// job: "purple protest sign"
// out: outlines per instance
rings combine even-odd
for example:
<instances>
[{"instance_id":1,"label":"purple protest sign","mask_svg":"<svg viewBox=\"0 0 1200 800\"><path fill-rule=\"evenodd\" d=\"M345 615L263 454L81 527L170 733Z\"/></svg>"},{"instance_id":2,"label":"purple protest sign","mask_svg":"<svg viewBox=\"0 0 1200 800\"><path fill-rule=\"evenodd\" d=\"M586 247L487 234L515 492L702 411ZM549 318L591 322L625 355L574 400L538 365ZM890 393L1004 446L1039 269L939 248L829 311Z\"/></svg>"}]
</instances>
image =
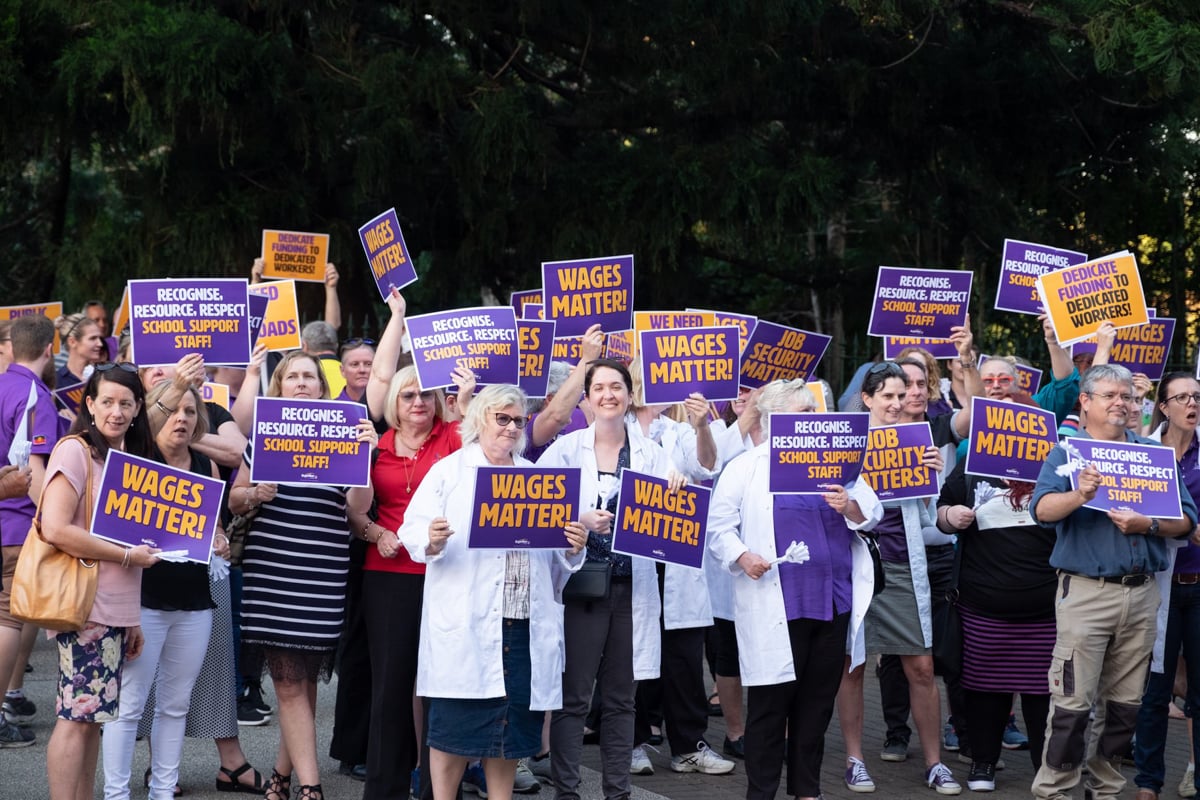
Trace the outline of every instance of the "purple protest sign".
<instances>
[{"instance_id":1,"label":"purple protest sign","mask_svg":"<svg viewBox=\"0 0 1200 800\"><path fill-rule=\"evenodd\" d=\"M1086 262L1089 257L1084 253L1016 240L1005 239L1002 264L994 309L1034 315L1041 314L1043 309L1037 287L1037 277L1048 272Z\"/></svg>"},{"instance_id":2,"label":"purple protest sign","mask_svg":"<svg viewBox=\"0 0 1200 800\"><path fill-rule=\"evenodd\" d=\"M184 550L186 560L207 564L210 558L213 540L220 517L224 482L112 449L108 454L100 481L99 497L90 530L97 537L120 544L135 546L145 544L167 551Z\"/></svg>"},{"instance_id":3,"label":"purple protest sign","mask_svg":"<svg viewBox=\"0 0 1200 800\"><path fill-rule=\"evenodd\" d=\"M737 327L727 326L639 331L644 400L646 404L670 404L682 402L694 391L711 401L732 400L738 396L739 382L739 343Z\"/></svg>"},{"instance_id":4,"label":"purple protest sign","mask_svg":"<svg viewBox=\"0 0 1200 800\"><path fill-rule=\"evenodd\" d=\"M391 208L360 227L358 233L379 292L384 300L388 298L391 288L401 289L418 279L405 244L395 208Z\"/></svg>"},{"instance_id":5,"label":"purple protest sign","mask_svg":"<svg viewBox=\"0 0 1200 800\"><path fill-rule=\"evenodd\" d=\"M642 557L665 563L701 569L703 561L711 489L690 483L677 492L669 492L666 480L625 468L622 472L616 523L613 529L612 551Z\"/></svg>"},{"instance_id":6,"label":"purple protest sign","mask_svg":"<svg viewBox=\"0 0 1200 800\"><path fill-rule=\"evenodd\" d=\"M132 280L128 282L131 313L131 358L140 366L173 365L186 353L200 353L208 364L245 365L249 360L251 346L249 327L247 281L240 279L173 279L169 280Z\"/></svg>"},{"instance_id":7,"label":"purple protest sign","mask_svg":"<svg viewBox=\"0 0 1200 800\"><path fill-rule=\"evenodd\" d=\"M549 366L552 359L555 325L554 321L530 320L521 319L516 322L517 327L520 358L518 385L529 397L546 397L549 375Z\"/></svg>"},{"instance_id":8,"label":"purple protest sign","mask_svg":"<svg viewBox=\"0 0 1200 800\"><path fill-rule=\"evenodd\" d=\"M542 290L540 289L513 291L510 296L510 303L519 317L528 318L534 318L527 315L525 311L526 307L530 305L542 305Z\"/></svg>"},{"instance_id":9,"label":"purple protest sign","mask_svg":"<svg viewBox=\"0 0 1200 800\"><path fill-rule=\"evenodd\" d=\"M249 329L252 345L256 343L271 299L267 296L250 292L248 296Z\"/></svg>"},{"instance_id":10,"label":"purple protest sign","mask_svg":"<svg viewBox=\"0 0 1200 800\"><path fill-rule=\"evenodd\" d=\"M969 440L965 469L970 474L1021 481L1035 482L1046 457L1057 442L1057 425L1054 413L1034 406L974 397L972 401Z\"/></svg>"},{"instance_id":11,"label":"purple protest sign","mask_svg":"<svg viewBox=\"0 0 1200 800\"><path fill-rule=\"evenodd\" d=\"M78 414L80 406L86 386L86 381L69 385L52 391L52 395L62 408L66 409L74 414Z\"/></svg>"},{"instance_id":12,"label":"purple protest sign","mask_svg":"<svg viewBox=\"0 0 1200 800\"><path fill-rule=\"evenodd\" d=\"M476 469L473 513L468 539L468 548L507 549L565 549L569 545L563 532L568 522L578 519L578 499L580 495L580 470L576 468L555 469L531 467L503 467L481 466Z\"/></svg>"},{"instance_id":13,"label":"purple protest sign","mask_svg":"<svg viewBox=\"0 0 1200 800\"><path fill-rule=\"evenodd\" d=\"M546 318L557 321L557 335L561 337L582 336L592 324L599 323L604 331L628 330L633 328L634 257L630 255L542 263L544 308Z\"/></svg>"},{"instance_id":14,"label":"purple protest sign","mask_svg":"<svg viewBox=\"0 0 1200 800\"><path fill-rule=\"evenodd\" d=\"M304 485L369 486L370 444L357 441L357 424L364 414L362 405L355 402L257 397L255 401L255 414L252 435L252 456L251 481Z\"/></svg>"},{"instance_id":15,"label":"purple protest sign","mask_svg":"<svg viewBox=\"0 0 1200 800\"><path fill-rule=\"evenodd\" d=\"M413 356L421 387L425 389L452 386L454 382L451 374L456 367L474 371L479 385L516 384L519 379L519 354L515 310L506 306L491 306L437 312L408 318L406 324L412 345Z\"/></svg>"},{"instance_id":16,"label":"purple protest sign","mask_svg":"<svg viewBox=\"0 0 1200 800\"><path fill-rule=\"evenodd\" d=\"M699 311L703 313L710 313L714 315L714 324L718 326L732 326L737 328L739 332L739 346L743 353L758 322L758 318L755 316L731 312L715 311L700 309L686 309L690 311Z\"/></svg>"},{"instance_id":17,"label":"purple protest sign","mask_svg":"<svg viewBox=\"0 0 1200 800\"><path fill-rule=\"evenodd\" d=\"M1124 366L1132 372L1142 372L1152 381L1159 381L1164 373L1176 323L1175 319L1152 316L1147 322L1141 325L1117 329L1109 358L1109 363ZM1096 352L1097 344L1094 339L1077 342L1071 345L1072 356Z\"/></svg>"},{"instance_id":18,"label":"purple protest sign","mask_svg":"<svg viewBox=\"0 0 1200 800\"><path fill-rule=\"evenodd\" d=\"M523 308L519 318L537 320L544 320L543 304L539 303L526 303Z\"/></svg>"},{"instance_id":19,"label":"purple protest sign","mask_svg":"<svg viewBox=\"0 0 1200 800\"><path fill-rule=\"evenodd\" d=\"M740 385L751 388L757 388L779 379L810 379L815 373L816 367L831 341L831 337L759 320L743 351L740 373Z\"/></svg>"},{"instance_id":20,"label":"purple protest sign","mask_svg":"<svg viewBox=\"0 0 1200 800\"><path fill-rule=\"evenodd\" d=\"M844 486L859 476L862 467L868 439L869 413L774 413L770 415L769 474L769 491L773 493L812 494L828 492L833 486Z\"/></svg>"},{"instance_id":21,"label":"purple protest sign","mask_svg":"<svg viewBox=\"0 0 1200 800\"><path fill-rule=\"evenodd\" d=\"M956 346L950 339L933 339L917 337L884 337L884 359L893 360L899 357L899 353L909 347L918 347L927 351L936 359L957 359L959 355Z\"/></svg>"},{"instance_id":22,"label":"purple protest sign","mask_svg":"<svg viewBox=\"0 0 1200 800\"><path fill-rule=\"evenodd\" d=\"M583 340L582 337L569 337L565 338L557 337L554 339L552 351L553 356L552 360L557 361L578 362L581 357Z\"/></svg>"},{"instance_id":23,"label":"purple protest sign","mask_svg":"<svg viewBox=\"0 0 1200 800\"><path fill-rule=\"evenodd\" d=\"M950 328L966 324L973 274L967 271L891 267L881 266L878 273L868 334L878 336L916 336L938 339L948 339L952 332Z\"/></svg>"},{"instance_id":24,"label":"purple protest sign","mask_svg":"<svg viewBox=\"0 0 1200 800\"><path fill-rule=\"evenodd\" d=\"M1147 516L1164 519L1179 519L1183 518L1174 448L1124 442L1103 441L1073 436L1068 443L1079 451L1084 462L1094 465L1101 474L1101 484L1092 500L1084 503L1084 507L1100 511L1128 509ZM1078 488L1078 471L1071 475L1072 488Z\"/></svg>"},{"instance_id":25,"label":"purple protest sign","mask_svg":"<svg viewBox=\"0 0 1200 800\"><path fill-rule=\"evenodd\" d=\"M868 447L863 461L862 476L872 487L880 500L935 497L939 494L938 473L922 464L926 449L934 445L928 421L870 428Z\"/></svg>"}]
</instances>

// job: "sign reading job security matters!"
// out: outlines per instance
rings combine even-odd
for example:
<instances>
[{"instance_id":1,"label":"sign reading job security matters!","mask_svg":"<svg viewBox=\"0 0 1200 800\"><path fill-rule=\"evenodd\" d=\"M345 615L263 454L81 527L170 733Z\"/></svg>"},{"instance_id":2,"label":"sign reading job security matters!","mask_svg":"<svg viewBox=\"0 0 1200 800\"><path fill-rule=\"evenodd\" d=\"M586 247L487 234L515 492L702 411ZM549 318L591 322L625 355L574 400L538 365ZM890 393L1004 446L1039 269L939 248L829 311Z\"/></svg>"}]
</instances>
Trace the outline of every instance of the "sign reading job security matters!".
<instances>
[{"instance_id":1,"label":"sign reading job security matters!","mask_svg":"<svg viewBox=\"0 0 1200 800\"><path fill-rule=\"evenodd\" d=\"M830 491L835 486L844 486L857 477L861 471L867 445L869 413L774 413L770 416L769 473L769 492L776 493L812 494Z\"/></svg>"},{"instance_id":2,"label":"sign reading job security matters!","mask_svg":"<svg viewBox=\"0 0 1200 800\"><path fill-rule=\"evenodd\" d=\"M566 549L569 545L565 535L565 526L578 518L578 502L580 494L580 470L576 468L554 469L530 467L503 467L481 466L476 469L473 513L468 542L469 548L516 549Z\"/></svg>"},{"instance_id":3,"label":"sign reading job security matters!","mask_svg":"<svg viewBox=\"0 0 1200 800\"><path fill-rule=\"evenodd\" d=\"M391 288L401 289L418 280L403 238L395 208L392 208L361 226L358 233L379 292L385 301L389 295Z\"/></svg>"},{"instance_id":4,"label":"sign reading job security matters!","mask_svg":"<svg viewBox=\"0 0 1200 800\"><path fill-rule=\"evenodd\" d=\"M1174 451L1171 447L1156 446L1122 442L1113 442L1074 437L1068 441L1081 453L1084 461L1094 466L1101 474L1101 484L1092 500L1084 503L1085 507L1101 511L1128 509L1150 517L1166 519L1183 519ZM1078 488L1078 471L1071 475L1072 488Z\"/></svg>"},{"instance_id":5,"label":"sign reading job security matters!","mask_svg":"<svg viewBox=\"0 0 1200 800\"><path fill-rule=\"evenodd\" d=\"M545 318L554 320L557 324L556 335L561 338L583 335L591 325L598 323L605 332L633 329L634 259L632 255L542 263Z\"/></svg>"},{"instance_id":6,"label":"sign reading job security matters!","mask_svg":"<svg viewBox=\"0 0 1200 800\"><path fill-rule=\"evenodd\" d=\"M370 463L370 443L357 441L357 424L364 415L362 405L354 402L257 397L255 401L251 481L306 485L367 486Z\"/></svg>"},{"instance_id":7,"label":"sign reading job security matters!","mask_svg":"<svg viewBox=\"0 0 1200 800\"><path fill-rule=\"evenodd\" d=\"M758 388L776 380L809 379L815 374L816 367L831 341L831 337L759 320L754 329L743 351L740 372L740 385L751 388Z\"/></svg>"},{"instance_id":8,"label":"sign reading job security matters!","mask_svg":"<svg viewBox=\"0 0 1200 800\"><path fill-rule=\"evenodd\" d=\"M224 482L114 450L109 451L100 483L99 498L90 530L97 537L120 544L135 546L144 544L167 551L184 550L186 560L208 564L221 508Z\"/></svg>"},{"instance_id":9,"label":"sign reading job security matters!","mask_svg":"<svg viewBox=\"0 0 1200 800\"><path fill-rule=\"evenodd\" d=\"M974 397L972 401L969 440L965 470L969 474L1021 481L1035 482L1046 457L1058 441L1055 415L1038 407Z\"/></svg>"},{"instance_id":10,"label":"sign reading job security matters!","mask_svg":"<svg viewBox=\"0 0 1200 800\"><path fill-rule=\"evenodd\" d=\"M264 278L291 279L313 282L323 282L329 249L329 234L323 234L270 230L263 230L262 255L264 266Z\"/></svg>"},{"instance_id":11,"label":"sign reading job security matters!","mask_svg":"<svg viewBox=\"0 0 1200 800\"><path fill-rule=\"evenodd\" d=\"M515 312L511 307L489 306L431 313L408 318L406 322L420 385L424 390L454 385L452 373L456 367L473 371L480 385L501 384L516 384L519 379L519 345Z\"/></svg>"},{"instance_id":12,"label":"sign reading job security matters!","mask_svg":"<svg viewBox=\"0 0 1200 800\"><path fill-rule=\"evenodd\" d=\"M861 474L874 490L880 500L933 497L939 494L938 477L936 472L923 464L924 453L934 444L928 421L872 428L869 432L868 446Z\"/></svg>"},{"instance_id":13,"label":"sign reading job security matters!","mask_svg":"<svg viewBox=\"0 0 1200 800\"><path fill-rule=\"evenodd\" d=\"M973 275L968 271L903 268L880 266L878 274L868 334L878 336L915 336L947 340L952 333L951 327L965 325Z\"/></svg>"},{"instance_id":14,"label":"sign reading job security matters!","mask_svg":"<svg viewBox=\"0 0 1200 800\"><path fill-rule=\"evenodd\" d=\"M669 491L667 481L625 468L621 475L618 512L613 534L612 551L698 569L702 568L711 490L702 486L688 484L678 491Z\"/></svg>"},{"instance_id":15,"label":"sign reading job security matters!","mask_svg":"<svg viewBox=\"0 0 1200 800\"><path fill-rule=\"evenodd\" d=\"M132 280L128 282L131 313L131 357L139 366L174 365L182 353L200 353L208 364L244 365L249 361L251 345L249 327L247 282L240 279L174 279L170 280Z\"/></svg>"}]
</instances>

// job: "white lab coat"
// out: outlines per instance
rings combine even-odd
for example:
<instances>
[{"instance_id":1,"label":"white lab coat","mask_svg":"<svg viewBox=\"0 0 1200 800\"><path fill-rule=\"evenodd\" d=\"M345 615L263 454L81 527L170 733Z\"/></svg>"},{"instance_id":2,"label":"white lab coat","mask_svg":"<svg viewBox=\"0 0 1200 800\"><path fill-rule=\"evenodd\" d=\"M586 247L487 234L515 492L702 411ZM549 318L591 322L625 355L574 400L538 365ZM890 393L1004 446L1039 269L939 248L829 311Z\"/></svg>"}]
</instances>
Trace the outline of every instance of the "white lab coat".
<instances>
[{"instance_id":1,"label":"white lab coat","mask_svg":"<svg viewBox=\"0 0 1200 800\"><path fill-rule=\"evenodd\" d=\"M1178 550L1188 545L1189 539L1166 539L1168 560L1166 567L1155 574L1156 585L1160 596L1160 602L1156 616L1156 634L1152 649L1151 671L1161 674L1164 670L1165 637L1167 627L1175 562ZM1147 438L1162 443L1162 428L1160 427L1148 434ZM1180 474L1179 479L1182 484L1183 478Z\"/></svg>"},{"instance_id":2,"label":"white lab coat","mask_svg":"<svg viewBox=\"0 0 1200 800\"><path fill-rule=\"evenodd\" d=\"M734 618L737 631L741 677L743 685L771 685L796 680L779 571L773 568L756 581L746 576L736 560L749 550L769 561L777 557L774 531L773 496L768 492L769 445L765 442L728 463L716 487L709 515L709 553L733 574ZM855 536L852 553L852 603L847 645L852 669L865 661L863 622L872 597L874 582L874 570L867 544ZM867 483L855 480L846 487L851 498L857 501L866 520L857 524L845 520L851 530L871 530L882 517L882 505Z\"/></svg>"},{"instance_id":3,"label":"white lab coat","mask_svg":"<svg viewBox=\"0 0 1200 800\"><path fill-rule=\"evenodd\" d=\"M472 514L475 468L488 464L480 446L473 442L434 464L415 492L397 536L415 562L427 562L421 623L416 691L419 696L451 698L496 698L505 696L502 646L504 581L507 550L468 550L467 543ZM565 541L563 550L529 550L530 650L532 669L530 710L562 708L563 585L584 560L584 551L568 557ZM430 522L437 517L445 517L454 532L441 554L426 556ZM516 466L533 466L531 462L515 456Z\"/></svg>"}]
</instances>

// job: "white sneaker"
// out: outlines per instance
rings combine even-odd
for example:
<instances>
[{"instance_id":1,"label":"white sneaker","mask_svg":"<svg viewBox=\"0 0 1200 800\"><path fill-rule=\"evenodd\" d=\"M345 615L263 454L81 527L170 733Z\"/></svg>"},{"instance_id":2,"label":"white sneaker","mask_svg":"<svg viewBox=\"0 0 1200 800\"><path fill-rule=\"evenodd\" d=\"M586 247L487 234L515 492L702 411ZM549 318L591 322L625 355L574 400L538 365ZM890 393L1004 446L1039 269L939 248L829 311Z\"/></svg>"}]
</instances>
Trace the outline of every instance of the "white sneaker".
<instances>
[{"instance_id":1,"label":"white sneaker","mask_svg":"<svg viewBox=\"0 0 1200 800\"><path fill-rule=\"evenodd\" d=\"M735 762L723 758L701 741L698 745L699 749L692 753L673 757L671 761L671 769L678 773L697 772L716 775L727 774L733 771L735 767Z\"/></svg>"},{"instance_id":2,"label":"white sneaker","mask_svg":"<svg viewBox=\"0 0 1200 800\"><path fill-rule=\"evenodd\" d=\"M538 779L533 773L527 763L527 759L519 759L516 770L514 780L513 792L524 794L535 793L541 790L541 785Z\"/></svg>"},{"instance_id":3,"label":"white sneaker","mask_svg":"<svg viewBox=\"0 0 1200 800\"><path fill-rule=\"evenodd\" d=\"M654 775L654 768L645 751L644 746L638 746L633 748L631 755L630 774L637 775Z\"/></svg>"},{"instance_id":4,"label":"white sneaker","mask_svg":"<svg viewBox=\"0 0 1200 800\"><path fill-rule=\"evenodd\" d=\"M1195 764L1189 763L1182 779L1178 787L1177 792L1180 797L1187 798L1195 797L1197 794L1197 790L1195 786Z\"/></svg>"}]
</instances>

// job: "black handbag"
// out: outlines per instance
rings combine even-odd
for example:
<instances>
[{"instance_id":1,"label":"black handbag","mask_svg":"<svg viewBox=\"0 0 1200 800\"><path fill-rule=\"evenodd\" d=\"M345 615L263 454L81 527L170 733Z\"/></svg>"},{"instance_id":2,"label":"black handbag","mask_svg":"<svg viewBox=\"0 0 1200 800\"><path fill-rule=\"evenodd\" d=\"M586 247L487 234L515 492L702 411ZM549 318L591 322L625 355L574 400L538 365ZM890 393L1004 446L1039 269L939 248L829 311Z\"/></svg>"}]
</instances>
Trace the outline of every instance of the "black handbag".
<instances>
[{"instance_id":1,"label":"black handbag","mask_svg":"<svg viewBox=\"0 0 1200 800\"><path fill-rule=\"evenodd\" d=\"M872 560L874 575L873 596L877 596L884 590L886 581L884 571L881 555L875 538L870 536L864 536L863 538L867 545Z\"/></svg>"},{"instance_id":2,"label":"black handbag","mask_svg":"<svg viewBox=\"0 0 1200 800\"><path fill-rule=\"evenodd\" d=\"M611 561L584 561L579 570L572 574L563 588L562 596L563 602L591 602L607 600L610 593L612 565Z\"/></svg>"}]
</instances>

